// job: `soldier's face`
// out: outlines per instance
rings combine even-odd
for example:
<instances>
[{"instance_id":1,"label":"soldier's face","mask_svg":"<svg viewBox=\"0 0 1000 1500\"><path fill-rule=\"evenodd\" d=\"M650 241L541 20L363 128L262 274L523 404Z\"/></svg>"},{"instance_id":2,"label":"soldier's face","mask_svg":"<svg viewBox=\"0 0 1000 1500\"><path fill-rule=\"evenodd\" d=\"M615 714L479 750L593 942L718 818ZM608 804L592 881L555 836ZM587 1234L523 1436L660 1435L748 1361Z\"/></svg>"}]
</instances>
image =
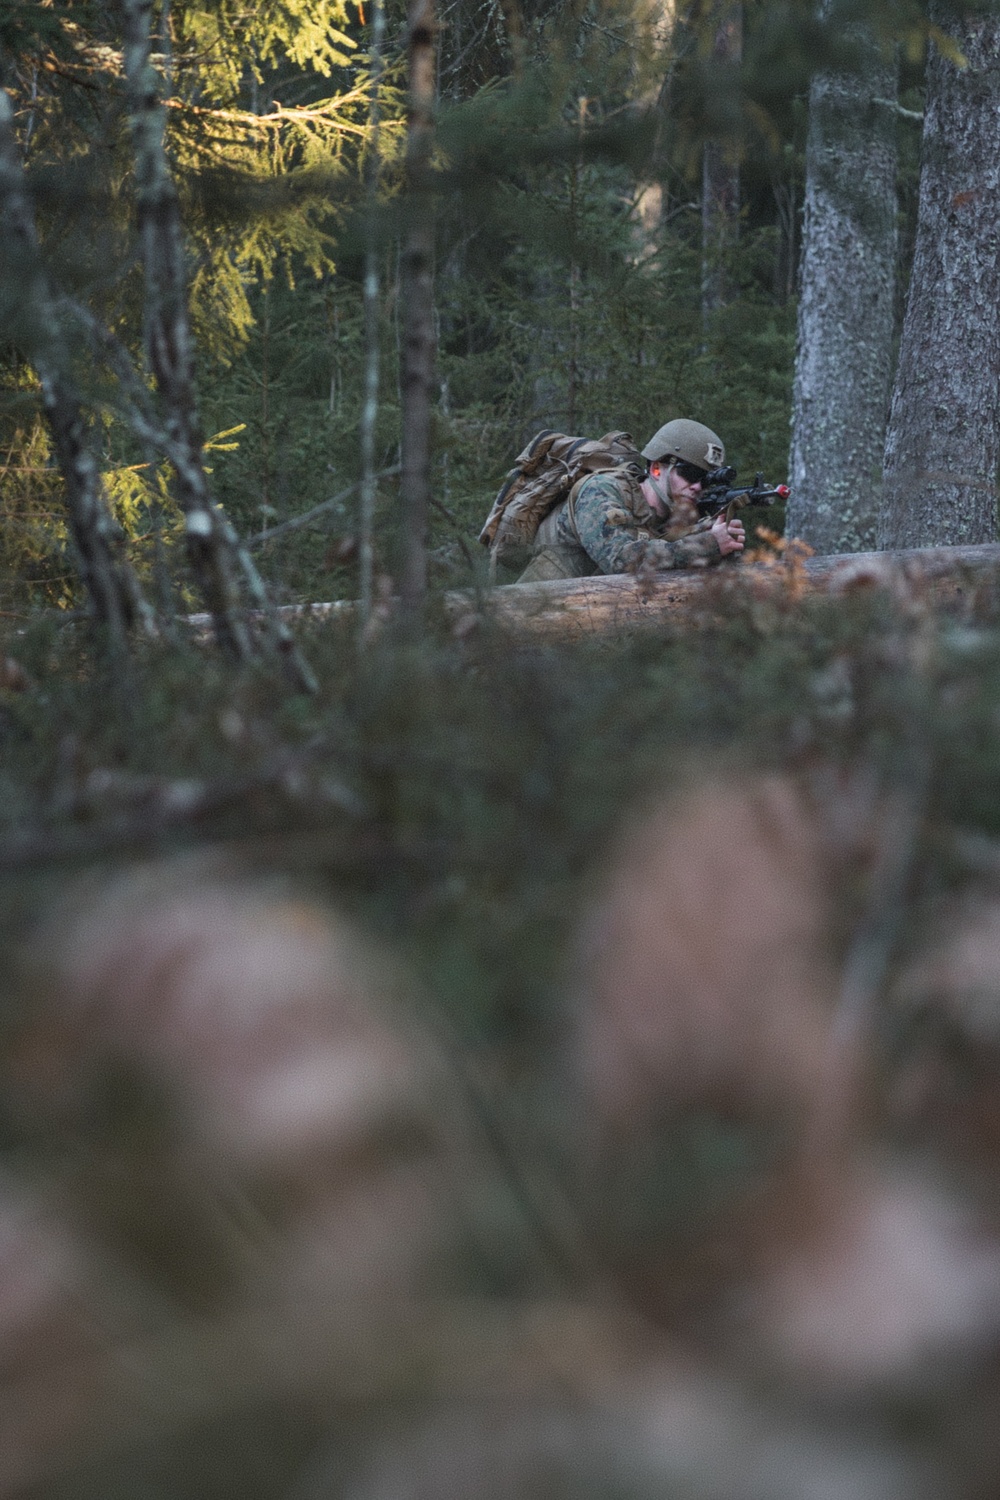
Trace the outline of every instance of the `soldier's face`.
<instances>
[{"instance_id":1,"label":"soldier's face","mask_svg":"<svg viewBox=\"0 0 1000 1500\"><path fill-rule=\"evenodd\" d=\"M663 517L690 510L694 515L694 509L703 487L704 472L693 465L682 463L654 463L650 467L648 478L649 488L647 496L654 511Z\"/></svg>"},{"instance_id":2,"label":"soldier's face","mask_svg":"<svg viewBox=\"0 0 1000 1500\"><path fill-rule=\"evenodd\" d=\"M694 465L682 462L673 464L669 470L668 477L671 504L695 504L702 493L705 472Z\"/></svg>"}]
</instances>

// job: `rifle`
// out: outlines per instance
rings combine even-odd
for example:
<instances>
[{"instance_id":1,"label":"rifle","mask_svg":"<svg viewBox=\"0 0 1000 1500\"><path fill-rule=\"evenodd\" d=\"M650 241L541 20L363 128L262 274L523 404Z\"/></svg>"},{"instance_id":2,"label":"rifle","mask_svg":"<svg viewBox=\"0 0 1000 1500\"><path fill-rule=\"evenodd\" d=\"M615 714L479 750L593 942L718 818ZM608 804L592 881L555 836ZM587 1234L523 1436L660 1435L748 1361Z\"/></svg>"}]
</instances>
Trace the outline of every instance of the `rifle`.
<instances>
[{"instance_id":1,"label":"rifle","mask_svg":"<svg viewBox=\"0 0 1000 1500\"><path fill-rule=\"evenodd\" d=\"M790 494L790 488L784 483L770 489L765 486L762 472L757 472L754 485L741 488L731 488L737 472L732 466L712 470L707 474L697 505L700 517L716 516L724 512L727 523L736 510L746 505L765 505L776 499L786 500Z\"/></svg>"}]
</instances>

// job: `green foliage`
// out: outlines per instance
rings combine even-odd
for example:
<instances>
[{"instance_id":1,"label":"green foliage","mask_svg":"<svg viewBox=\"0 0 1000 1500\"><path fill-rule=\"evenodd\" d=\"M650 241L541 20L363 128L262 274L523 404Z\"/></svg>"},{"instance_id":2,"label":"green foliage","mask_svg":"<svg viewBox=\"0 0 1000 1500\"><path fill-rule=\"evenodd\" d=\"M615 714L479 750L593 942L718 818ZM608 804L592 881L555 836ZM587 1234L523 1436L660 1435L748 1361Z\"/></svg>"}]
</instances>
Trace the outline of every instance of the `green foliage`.
<instances>
[{"instance_id":1,"label":"green foliage","mask_svg":"<svg viewBox=\"0 0 1000 1500\"><path fill-rule=\"evenodd\" d=\"M334 263L334 232L358 192L371 85L347 6L318 6L311 0L292 0L247 11L231 6L187 5L162 12L159 60L167 102L168 146L179 185L191 257L191 317L201 352L217 366L228 366L245 346L255 323L250 298L282 269L288 285L329 275ZM69 292L110 328L141 367L142 293L130 220L130 160L113 15L72 6L58 10L53 25L20 32L21 50L11 79L27 163L39 210L39 226L55 293ZM141 572L148 571L151 538L170 553L177 534L176 516L151 523L166 495L162 470L147 484L148 453L131 438L114 378L83 348L76 350L78 383L101 416L94 433ZM39 553L46 555L47 602L75 603L75 589L53 590L66 575L65 528L60 518L45 537L39 532L52 501L52 482L39 478L30 526L7 527L9 574L39 575ZM383 77L381 153L389 167L397 151L402 113L397 69ZM9 364L15 377L22 367L21 309L15 298L5 309L0 341L12 341ZM26 449L18 472L40 469Z\"/></svg>"},{"instance_id":2,"label":"green foliage","mask_svg":"<svg viewBox=\"0 0 1000 1500\"><path fill-rule=\"evenodd\" d=\"M193 86L193 94L205 90L219 102L236 100L243 86L248 68L258 83L264 82L265 73L286 60L299 69L326 77L347 63L359 44L346 30L350 23L346 0L270 0L251 9L223 0L215 4L183 4L171 8L171 28L178 82L186 78Z\"/></svg>"},{"instance_id":3,"label":"green foliage","mask_svg":"<svg viewBox=\"0 0 1000 1500\"><path fill-rule=\"evenodd\" d=\"M78 586L67 545L68 535L66 519L59 498L60 477L51 463L48 432L38 414L22 407L12 422L7 425L5 458L2 470L3 504L0 514L0 553L5 561L0 577L0 606L7 611L24 610L34 605L49 604L66 608L77 602Z\"/></svg>"}]
</instances>

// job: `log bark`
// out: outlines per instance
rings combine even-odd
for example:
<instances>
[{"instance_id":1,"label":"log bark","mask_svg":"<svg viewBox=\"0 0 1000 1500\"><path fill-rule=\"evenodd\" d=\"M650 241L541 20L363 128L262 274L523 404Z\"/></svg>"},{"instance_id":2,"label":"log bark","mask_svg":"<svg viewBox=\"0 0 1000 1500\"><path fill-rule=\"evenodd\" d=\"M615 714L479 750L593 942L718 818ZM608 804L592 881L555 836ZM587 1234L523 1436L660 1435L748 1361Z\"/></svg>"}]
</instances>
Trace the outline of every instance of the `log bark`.
<instances>
[{"instance_id":1,"label":"log bark","mask_svg":"<svg viewBox=\"0 0 1000 1500\"><path fill-rule=\"evenodd\" d=\"M642 581L626 574L511 585L494 589L479 600L465 591L445 594L444 608L461 635L483 616L500 627L538 639L569 640L663 626L709 608L724 613L727 604L749 596L796 599L808 594L841 593L868 587L916 593L940 610L960 606L986 593L993 605L1000 599L1000 544L965 547L948 547L814 557L788 568L785 564L736 563L708 571L681 571Z\"/></svg>"},{"instance_id":2,"label":"log bark","mask_svg":"<svg viewBox=\"0 0 1000 1500\"><path fill-rule=\"evenodd\" d=\"M791 493L785 533L802 538L821 554L873 549L891 380L896 242L896 126L891 104L897 93L895 58L881 55L871 26L861 25L849 28L859 50L856 70L824 70L813 77L810 90L803 239L790 468Z\"/></svg>"},{"instance_id":3,"label":"log bark","mask_svg":"<svg viewBox=\"0 0 1000 1500\"><path fill-rule=\"evenodd\" d=\"M933 607L945 611L976 606L1000 610L1000 544L948 547L814 557L798 564L729 563L708 571L682 571L642 580L626 574L508 585L477 594L463 590L442 595L443 611L460 637L486 620L516 635L557 640L570 640L661 626L704 615L706 607L723 613L727 605L748 597L782 599L793 603L806 595L847 594L853 590L884 588L903 595L917 595ZM353 599L279 607L282 618L355 625L359 606ZM189 615L184 622L198 636L210 631L210 614ZM383 605L383 619L402 603L398 598Z\"/></svg>"},{"instance_id":4,"label":"log bark","mask_svg":"<svg viewBox=\"0 0 1000 1500\"><path fill-rule=\"evenodd\" d=\"M1000 16L994 7L963 15L939 2L930 15L963 54L964 67L933 43L928 67L916 245L885 450L883 499L877 543L885 548L993 542L997 526L996 478L1000 444L1000 75Z\"/></svg>"}]
</instances>

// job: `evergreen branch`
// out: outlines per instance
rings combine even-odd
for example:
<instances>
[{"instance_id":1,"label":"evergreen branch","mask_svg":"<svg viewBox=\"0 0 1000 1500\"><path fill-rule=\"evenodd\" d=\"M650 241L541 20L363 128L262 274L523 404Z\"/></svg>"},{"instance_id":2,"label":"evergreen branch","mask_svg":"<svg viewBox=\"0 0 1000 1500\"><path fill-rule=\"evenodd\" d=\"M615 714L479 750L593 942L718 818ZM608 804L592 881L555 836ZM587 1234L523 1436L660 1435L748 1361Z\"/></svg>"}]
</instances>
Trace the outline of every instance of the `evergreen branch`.
<instances>
[{"instance_id":1,"label":"evergreen branch","mask_svg":"<svg viewBox=\"0 0 1000 1500\"><path fill-rule=\"evenodd\" d=\"M177 110L196 118L209 118L255 126L266 125L270 122L291 119L314 118L329 118L331 113L329 106L335 105L338 109L353 104L364 106L367 102L371 86L367 79L343 95L335 95L318 105L284 107L274 100L274 108L263 115L253 111L193 105L175 97L165 100L163 105L168 109Z\"/></svg>"},{"instance_id":2,"label":"evergreen branch","mask_svg":"<svg viewBox=\"0 0 1000 1500\"><path fill-rule=\"evenodd\" d=\"M45 58L43 63L46 73L56 76L81 87L97 92L102 86L87 75L98 71L103 73L104 68L97 69L93 64L73 64L59 61L50 55Z\"/></svg>"}]
</instances>

